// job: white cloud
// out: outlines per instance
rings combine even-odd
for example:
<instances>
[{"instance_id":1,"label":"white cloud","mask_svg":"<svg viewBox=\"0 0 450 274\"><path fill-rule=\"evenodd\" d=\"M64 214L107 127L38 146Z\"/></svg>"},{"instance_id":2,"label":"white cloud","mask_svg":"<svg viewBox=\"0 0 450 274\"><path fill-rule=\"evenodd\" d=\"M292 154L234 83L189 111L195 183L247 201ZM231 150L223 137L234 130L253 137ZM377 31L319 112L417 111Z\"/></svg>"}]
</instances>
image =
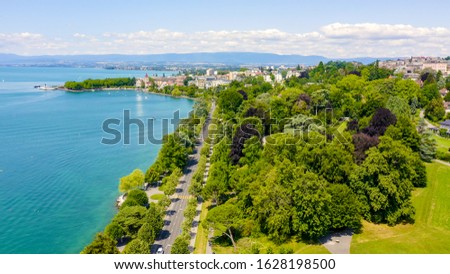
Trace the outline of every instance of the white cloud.
<instances>
[{"instance_id":1,"label":"white cloud","mask_svg":"<svg viewBox=\"0 0 450 274\"><path fill-rule=\"evenodd\" d=\"M356 24L348 24L334 23L321 28L322 33L326 36L332 38L341 38L364 39L403 39L419 37L447 37L450 35L450 31L445 28L426 28L414 27L410 25L397 24L395 25L370 23Z\"/></svg>"},{"instance_id":2,"label":"white cloud","mask_svg":"<svg viewBox=\"0 0 450 274\"><path fill-rule=\"evenodd\" d=\"M269 52L283 54L319 55L330 57L357 57L362 56L385 57L420 55L441 56L450 54L450 30L446 28L427 28L398 24L393 25L369 23L353 24L334 23L322 27L316 31L304 33L290 33L275 29L241 31L235 30L209 31L188 33L171 31L166 29L159 29L151 31L140 31L128 33L106 33L96 36L80 33L73 34L71 38L62 39L45 37L41 34L31 33L0 34L0 52L23 54L104 54L108 53L129 54L174 53L231 51Z\"/></svg>"}]
</instances>

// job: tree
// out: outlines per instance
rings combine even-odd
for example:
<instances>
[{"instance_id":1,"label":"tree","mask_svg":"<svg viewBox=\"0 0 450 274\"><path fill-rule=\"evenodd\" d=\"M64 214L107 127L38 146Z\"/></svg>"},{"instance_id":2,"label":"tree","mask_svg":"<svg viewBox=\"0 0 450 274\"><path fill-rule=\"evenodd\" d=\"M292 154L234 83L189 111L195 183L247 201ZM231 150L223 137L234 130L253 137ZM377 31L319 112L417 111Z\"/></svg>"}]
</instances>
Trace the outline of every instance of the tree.
<instances>
[{"instance_id":1,"label":"tree","mask_svg":"<svg viewBox=\"0 0 450 274\"><path fill-rule=\"evenodd\" d=\"M346 130L349 131L356 133L360 132L359 131L359 123L357 119L352 119L354 120L350 120L347 124L347 126Z\"/></svg>"},{"instance_id":2,"label":"tree","mask_svg":"<svg viewBox=\"0 0 450 274\"><path fill-rule=\"evenodd\" d=\"M233 89L229 89L222 91L219 96L218 105L223 113L227 113L229 112L234 113L237 111L243 100L243 96L240 93Z\"/></svg>"},{"instance_id":3,"label":"tree","mask_svg":"<svg viewBox=\"0 0 450 274\"><path fill-rule=\"evenodd\" d=\"M352 153L354 150L353 145L346 140L350 140L350 134L346 132L341 135L342 139L335 138L332 142L324 142L317 144L314 142L309 141L304 144L300 145L296 153L296 159L295 161L297 165L305 165L309 171L313 172L321 176L330 183L347 183L349 176L353 169L354 161ZM345 143L341 142L345 139Z\"/></svg>"},{"instance_id":4,"label":"tree","mask_svg":"<svg viewBox=\"0 0 450 274\"><path fill-rule=\"evenodd\" d=\"M260 157L262 153L262 146L258 137L254 136L249 139L245 141L244 147L242 151L243 157L241 157L239 161L241 165L249 164L249 165L253 163L260 158Z\"/></svg>"},{"instance_id":5,"label":"tree","mask_svg":"<svg viewBox=\"0 0 450 274\"><path fill-rule=\"evenodd\" d=\"M206 226L213 229L215 231L227 236L231 241L233 245L235 251L237 251L236 243L233 235L233 231L239 228L241 224L241 212L237 206L228 202L227 204L220 205L215 207L208 212L207 217L205 221Z\"/></svg>"},{"instance_id":6,"label":"tree","mask_svg":"<svg viewBox=\"0 0 450 274\"><path fill-rule=\"evenodd\" d=\"M409 118L411 115L411 109L409 105L407 100L396 96L390 96L386 104L386 108L388 109L398 118L401 116L405 116Z\"/></svg>"},{"instance_id":7,"label":"tree","mask_svg":"<svg viewBox=\"0 0 450 274\"><path fill-rule=\"evenodd\" d=\"M428 105L431 100L440 98L441 96L438 89L437 84L428 84L430 85L425 85L422 89L422 91L420 97L420 102L422 106L424 106Z\"/></svg>"},{"instance_id":8,"label":"tree","mask_svg":"<svg viewBox=\"0 0 450 274\"><path fill-rule=\"evenodd\" d=\"M329 204L329 214L331 221L330 228L336 230L340 230L345 228L349 228L355 231L359 231L362 225L361 222L362 217L361 214L361 206L357 196L347 185L341 184L330 184L327 191L331 196L331 200Z\"/></svg>"},{"instance_id":9,"label":"tree","mask_svg":"<svg viewBox=\"0 0 450 274\"><path fill-rule=\"evenodd\" d=\"M329 212L329 208L331 201L331 195L326 190L327 182L315 174L307 171L303 176L294 181L293 190L293 203L295 208L295 212L293 218L293 229L301 236L312 239L316 239L326 234L331 224L331 220Z\"/></svg>"},{"instance_id":10,"label":"tree","mask_svg":"<svg viewBox=\"0 0 450 274\"><path fill-rule=\"evenodd\" d=\"M225 137L224 138L220 140L217 144L215 144L213 148L213 152L211 156L211 164L221 161L221 162L228 163L230 159L229 160L230 150L230 145L231 141L229 138Z\"/></svg>"},{"instance_id":11,"label":"tree","mask_svg":"<svg viewBox=\"0 0 450 274\"><path fill-rule=\"evenodd\" d=\"M354 155L355 161L357 164L361 164L365 159L367 156L366 151L370 149L370 148L378 145L379 141L377 136L373 136L373 137L363 133L357 133L352 136L352 138L354 146Z\"/></svg>"},{"instance_id":12,"label":"tree","mask_svg":"<svg viewBox=\"0 0 450 274\"><path fill-rule=\"evenodd\" d=\"M163 141L163 145L159 153L157 161L161 164L161 169L165 172L169 172L173 170L178 167L178 168L182 168L186 165L187 157L187 151L186 147L178 142L177 138L174 134L170 134L165 137Z\"/></svg>"},{"instance_id":13,"label":"tree","mask_svg":"<svg viewBox=\"0 0 450 274\"><path fill-rule=\"evenodd\" d=\"M435 99L431 100L429 104L426 106L425 111L425 117L426 117L435 122L439 121L443 119L445 115L445 109L441 98L437 99Z\"/></svg>"},{"instance_id":14,"label":"tree","mask_svg":"<svg viewBox=\"0 0 450 274\"><path fill-rule=\"evenodd\" d=\"M261 129L258 129L258 125L254 123L250 122L243 122L237 129L233 138L231 146L230 157L232 164L237 164L243 155L243 151L245 142L249 139L254 136L258 137L258 142L261 135ZM257 119L255 118L248 118L251 119Z\"/></svg>"},{"instance_id":15,"label":"tree","mask_svg":"<svg viewBox=\"0 0 450 274\"><path fill-rule=\"evenodd\" d=\"M119 254L119 252L116 246L116 241L112 239L108 236L102 233L97 233L92 243L85 247L81 253L82 254Z\"/></svg>"},{"instance_id":16,"label":"tree","mask_svg":"<svg viewBox=\"0 0 450 274\"><path fill-rule=\"evenodd\" d=\"M369 127L363 129L363 133L365 133L371 136L383 136L387 128L391 125L395 124L397 121L397 119L395 115L391 113L392 112L387 109L383 108L379 108L375 113L370 122Z\"/></svg>"},{"instance_id":17,"label":"tree","mask_svg":"<svg viewBox=\"0 0 450 274\"><path fill-rule=\"evenodd\" d=\"M145 191L139 189L135 189L128 192L126 200L131 199L136 201L138 205L143 206L147 205L149 201L147 195Z\"/></svg>"},{"instance_id":18,"label":"tree","mask_svg":"<svg viewBox=\"0 0 450 274\"><path fill-rule=\"evenodd\" d=\"M433 71L426 71L421 75L421 79L424 83L424 85L428 85L436 83L437 77L436 78Z\"/></svg>"},{"instance_id":19,"label":"tree","mask_svg":"<svg viewBox=\"0 0 450 274\"><path fill-rule=\"evenodd\" d=\"M121 226L116 222L112 222L106 226L105 231L104 233L112 239L119 241L121 238L125 236L125 232Z\"/></svg>"},{"instance_id":20,"label":"tree","mask_svg":"<svg viewBox=\"0 0 450 274\"><path fill-rule=\"evenodd\" d=\"M243 100L248 100L248 96L246 92L242 90L238 90L238 93L241 94L242 98L243 96Z\"/></svg>"},{"instance_id":21,"label":"tree","mask_svg":"<svg viewBox=\"0 0 450 274\"><path fill-rule=\"evenodd\" d=\"M161 190L163 190L166 195L169 196L173 195L176 191L176 189L179 183L180 178L182 175L182 171L177 166L170 175L163 178L162 183Z\"/></svg>"},{"instance_id":22,"label":"tree","mask_svg":"<svg viewBox=\"0 0 450 274\"><path fill-rule=\"evenodd\" d=\"M418 152L419 150L420 137L415 125L414 125L410 119L404 116L400 116L400 117L395 125L392 125L386 130L385 135L390 137L395 140L401 141L405 145L411 148L413 151Z\"/></svg>"},{"instance_id":23,"label":"tree","mask_svg":"<svg viewBox=\"0 0 450 274\"><path fill-rule=\"evenodd\" d=\"M413 186L413 181L416 186L426 184L426 176L425 167L418 157L409 148L405 146L399 141L392 140L390 137L380 137L380 143L378 147L369 149L368 155L364 162L355 170L350 181L350 188L358 195L365 218L376 223L381 223L385 222L392 225L402 222L414 223L414 218L415 210L411 203L411 193Z\"/></svg>"},{"instance_id":24,"label":"tree","mask_svg":"<svg viewBox=\"0 0 450 274\"><path fill-rule=\"evenodd\" d=\"M120 209L126 208L127 207L140 206L140 205L137 201L133 199L128 199L128 198L121 204Z\"/></svg>"},{"instance_id":25,"label":"tree","mask_svg":"<svg viewBox=\"0 0 450 274\"><path fill-rule=\"evenodd\" d=\"M394 87L394 92L395 96L397 96L407 101L407 102L411 102L412 99L420 96L420 86L415 81L408 79L410 80L400 80L395 82Z\"/></svg>"},{"instance_id":26,"label":"tree","mask_svg":"<svg viewBox=\"0 0 450 274\"><path fill-rule=\"evenodd\" d=\"M211 165L208 178L205 186L203 189L203 196L207 199L211 198L215 203L220 203L220 197L226 192L228 188L229 174L229 168L227 163L221 161L215 163Z\"/></svg>"},{"instance_id":27,"label":"tree","mask_svg":"<svg viewBox=\"0 0 450 274\"><path fill-rule=\"evenodd\" d=\"M152 166L148 168L145 175L145 182L150 183L157 182L160 178L160 172L156 170L157 169Z\"/></svg>"},{"instance_id":28,"label":"tree","mask_svg":"<svg viewBox=\"0 0 450 274\"><path fill-rule=\"evenodd\" d=\"M171 254L190 254L189 246L189 242L183 234L182 234L176 238L173 245L171 249Z\"/></svg>"},{"instance_id":29,"label":"tree","mask_svg":"<svg viewBox=\"0 0 450 274\"><path fill-rule=\"evenodd\" d=\"M134 239L127 244L124 249L123 253L126 254L150 254L150 245L144 241L138 238L136 239Z\"/></svg>"},{"instance_id":30,"label":"tree","mask_svg":"<svg viewBox=\"0 0 450 274\"><path fill-rule=\"evenodd\" d=\"M144 218L144 225L147 224L150 226L150 230L153 231L155 237L159 234L164 225L164 221L163 216L165 213L165 209L162 207L158 205L152 204L147 211ZM144 232L146 229L148 228L144 228Z\"/></svg>"},{"instance_id":31,"label":"tree","mask_svg":"<svg viewBox=\"0 0 450 274\"><path fill-rule=\"evenodd\" d=\"M328 103L329 103L330 91L326 89L322 89L316 91L311 94L312 104L314 107L315 111L315 115L317 115L319 110L319 108L323 108L327 107Z\"/></svg>"},{"instance_id":32,"label":"tree","mask_svg":"<svg viewBox=\"0 0 450 274\"><path fill-rule=\"evenodd\" d=\"M450 102L450 93L449 91L445 96L444 99L446 102ZM447 83L449 86L448 85L448 89L450 92L450 86L450 82L448 83Z\"/></svg>"},{"instance_id":33,"label":"tree","mask_svg":"<svg viewBox=\"0 0 450 274\"><path fill-rule=\"evenodd\" d=\"M419 151L421 159L427 162L431 162L435 157L436 153L436 141L433 137L431 132L427 131L426 131L421 134Z\"/></svg>"},{"instance_id":34,"label":"tree","mask_svg":"<svg viewBox=\"0 0 450 274\"><path fill-rule=\"evenodd\" d=\"M126 192L132 189L142 186L144 182L145 177L143 172L139 169L135 169L133 172L128 175L123 177L120 179L119 190L121 192Z\"/></svg>"},{"instance_id":35,"label":"tree","mask_svg":"<svg viewBox=\"0 0 450 274\"><path fill-rule=\"evenodd\" d=\"M149 223L146 223L142 225L138 232L138 238L149 245L153 244L153 243L155 240L156 236L155 232L152 227Z\"/></svg>"},{"instance_id":36,"label":"tree","mask_svg":"<svg viewBox=\"0 0 450 274\"><path fill-rule=\"evenodd\" d=\"M286 101L278 97L272 97L270 100L270 116L276 124L282 123L283 120L289 116L290 112L291 106L288 105ZM282 129L282 127L279 128Z\"/></svg>"},{"instance_id":37,"label":"tree","mask_svg":"<svg viewBox=\"0 0 450 274\"><path fill-rule=\"evenodd\" d=\"M124 208L119 211L117 215L113 218L112 222L116 222L124 231L126 237L135 238L138 231L144 223L144 217L146 214L146 208L142 206L130 206Z\"/></svg>"},{"instance_id":38,"label":"tree","mask_svg":"<svg viewBox=\"0 0 450 274\"><path fill-rule=\"evenodd\" d=\"M281 243L287 240L290 236L292 232L292 216L294 212L292 197L292 187L293 181L299 174L304 172L302 168L296 166L286 158L282 161L276 160L274 167L264 162L261 163L259 174L257 178L250 177L249 183L250 195L249 202L252 207L252 212L256 219L259 223L262 231L266 233L275 243ZM250 174L255 173L250 171Z\"/></svg>"}]
</instances>

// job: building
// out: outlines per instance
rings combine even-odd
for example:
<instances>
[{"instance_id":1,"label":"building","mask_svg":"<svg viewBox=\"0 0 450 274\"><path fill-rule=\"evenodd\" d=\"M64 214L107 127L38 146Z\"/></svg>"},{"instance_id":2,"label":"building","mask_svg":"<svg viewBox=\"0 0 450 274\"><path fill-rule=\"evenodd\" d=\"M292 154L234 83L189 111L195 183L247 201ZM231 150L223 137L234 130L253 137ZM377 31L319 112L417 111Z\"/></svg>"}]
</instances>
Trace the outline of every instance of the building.
<instances>
[{"instance_id":1,"label":"building","mask_svg":"<svg viewBox=\"0 0 450 274\"><path fill-rule=\"evenodd\" d=\"M214 76L214 70L210 68L206 70L206 76Z\"/></svg>"},{"instance_id":2,"label":"building","mask_svg":"<svg viewBox=\"0 0 450 274\"><path fill-rule=\"evenodd\" d=\"M429 62L427 63L423 63L422 66L422 70L428 68L432 69L436 71L440 71L444 74L446 75L448 70L448 64L443 62Z\"/></svg>"},{"instance_id":3,"label":"building","mask_svg":"<svg viewBox=\"0 0 450 274\"><path fill-rule=\"evenodd\" d=\"M264 75L264 81L267 82L271 83L272 82L271 75Z\"/></svg>"},{"instance_id":4,"label":"building","mask_svg":"<svg viewBox=\"0 0 450 274\"><path fill-rule=\"evenodd\" d=\"M446 120L446 121L440 123L440 128L443 129L447 129L448 132L450 132L450 120Z\"/></svg>"},{"instance_id":5,"label":"building","mask_svg":"<svg viewBox=\"0 0 450 274\"><path fill-rule=\"evenodd\" d=\"M281 83L283 80L282 74L281 73L277 73L276 75L275 73L275 82Z\"/></svg>"},{"instance_id":6,"label":"building","mask_svg":"<svg viewBox=\"0 0 450 274\"><path fill-rule=\"evenodd\" d=\"M446 111L446 112L450 112L450 102L444 102L444 107Z\"/></svg>"}]
</instances>

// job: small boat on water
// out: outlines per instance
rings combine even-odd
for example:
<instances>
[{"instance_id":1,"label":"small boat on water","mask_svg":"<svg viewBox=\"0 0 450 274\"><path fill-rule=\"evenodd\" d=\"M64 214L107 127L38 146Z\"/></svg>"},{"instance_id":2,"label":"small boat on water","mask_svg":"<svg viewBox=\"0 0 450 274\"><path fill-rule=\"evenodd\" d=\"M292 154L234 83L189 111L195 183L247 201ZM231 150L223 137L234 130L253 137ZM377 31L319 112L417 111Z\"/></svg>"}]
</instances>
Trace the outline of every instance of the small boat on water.
<instances>
[{"instance_id":1,"label":"small boat on water","mask_svg":"<svg viewBox=\"0 0 450 274\"><path fill-rule=\"evenodd\" d=\"M43 86L42 86L37 87L41 90L56 90L57 88L58 87L47 86L46 84Z\"/></svg>"}]
</instances>

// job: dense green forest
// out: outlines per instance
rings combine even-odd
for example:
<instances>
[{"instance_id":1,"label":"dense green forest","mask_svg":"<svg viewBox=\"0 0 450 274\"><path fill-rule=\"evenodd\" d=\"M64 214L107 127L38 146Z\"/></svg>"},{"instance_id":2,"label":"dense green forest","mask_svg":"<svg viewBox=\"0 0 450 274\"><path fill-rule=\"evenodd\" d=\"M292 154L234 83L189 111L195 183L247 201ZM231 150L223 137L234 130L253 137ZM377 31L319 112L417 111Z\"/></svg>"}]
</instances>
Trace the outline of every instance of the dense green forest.
<instances>
[{"instance_id":1,"label":"dense green forest","mask_svg":"<svg viewBox=\"0 0 450 274\"><path fill-rule=\"evenodd\" d=\"M135 87L136 80L133 76L133 78L118 78L96 79L88 79L81 82L71 81L67 81L64 85L65 88L71 90L97 89L106 88L112 88L131 87Z\"/></svg>"},{"instance_id":2,"label":"dense green forest","mask_svg":"<svg viewBox=\"0 0 450 274\"><path fill-rule=\"evenodd\" d=\"M216 241L235 246L238 238L266 236L278 245L291 240L313 242L330 232L348 228L360 232L363 220L391 225L415 222L415 209L411 201L412 190L427 186L425 162L429 162L436 156L436 143L419 114L423 108L426 119L438 122L446 117L439 90L450 82L439 73L424 71L421 75L421 84L379 67L377 63L366 65L344 62L330 62L302 72L300 77L292 77L280 83L266 83L262 77L247 77L240 81L234 81L228 86L202 90L195 87L167 87L160 92L198 98L190 117L183 120L173 134L165 136L163 145L155 162L145 173L137 170L121 179L120 190L131 194L111 223L83 252L87 253L118 252L112 247L119 241L128 240L124 253L147 253L161 227L164 210L170 203L169 196L174 193L180 176L208 114L213 99L218 105L213 115L212 127L190 187L190 194L211 201L213 205L201 225L206 228L213 228L217 236ZM160 180L166 197L157 204L149 205L136 188ZM188 220L183 226L184 233L175 242L174 253L187 253L188 230L194 216L195 204L192 200L185 215ZM207 181L203 185L203 176L208 156L211 164ZM213 154L209 155L209 145L213 146Z\"/></svg>"},{"instance_id":3,"label":"dense green forest","mask_svg":"<svg viewBox=\"0 0 450 274\"><path fill-rule=\"evenodd\" d=\"M427 182L424 161L431 161L437 150L428 130L418 119L420 109L425 108L425 116L434 122L444 118L442 100L439 90L445 82L441 75L428 72L422 74L423 86L411 80L405 80L391 71L379 68L377 63L366 66L342 62L331 62L320 65L297 78L287 79L284 84L271 85L258 78L248 78L241 82L233 82L229 88L217 94L218 109L215 115L219 129L216 136L209 177L202 191L203 198L212 200L216 205L208 214L204 225L217 229L226 227L222 239L234 245L237 238L265 235L278 244L294 238L312 242L332 231L349 228L356 232L360 230L362 220L393 225L401 223L415 223L415 210L411 202L411 193L414 188L426 187Z\"/></svg>"}]
</instances>

